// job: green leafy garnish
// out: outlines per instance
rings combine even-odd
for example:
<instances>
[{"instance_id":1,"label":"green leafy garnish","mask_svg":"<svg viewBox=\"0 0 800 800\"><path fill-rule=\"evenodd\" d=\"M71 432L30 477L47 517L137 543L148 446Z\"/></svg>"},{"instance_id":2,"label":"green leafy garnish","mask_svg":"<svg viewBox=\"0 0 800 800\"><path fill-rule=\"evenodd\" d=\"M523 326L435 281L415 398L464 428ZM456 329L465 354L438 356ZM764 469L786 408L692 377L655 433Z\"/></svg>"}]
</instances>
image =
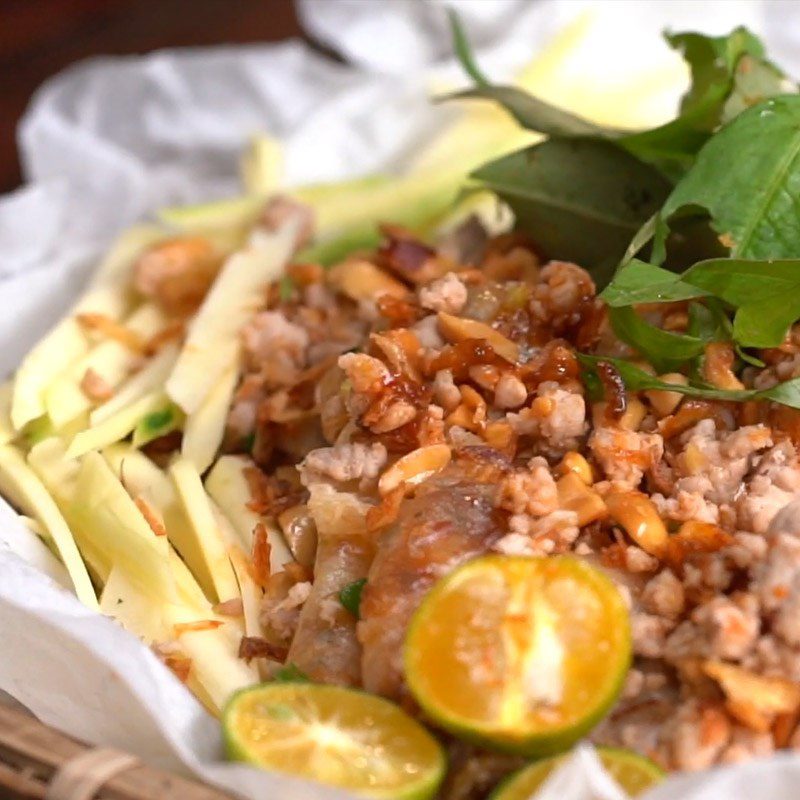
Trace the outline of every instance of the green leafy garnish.
<instances>
[{"instance_id":1,"label":"green leafy garnish","mask_svg":"<svg viewBox=\"0 0 800 800\"><path fill-rule=\"evenodd\" d=\"M729 326L727 338L742 347L775 347L781 344L789 327L800 317L800 259L758 260L728 258L702 260L680 275L642 261L633 260L619 270L612 281L600 295L613 310L612 321L626 318L619 312L625 307L641 303L657 303L691 299L715 297L734 310L733 324ZM721 319L728 320L718 304L714 317L714 327L718 329ZM701 313L699 303L693 304L695 316ZM638 347L635 342L621 336L628 343Z\"/></svg>"},{"instance_id":2,"label":"green leafy garnish","mask_svg":"<svg viewBox=\"0 0 800 800\"><path fill-rule=\"evenodd\" d=\"M692 299L706 295L705 291L682 280L680 275L644 261L635 259L630 261L617 272L612 281L599 296L611 307L616 308L642 303L672 302Z\"/></svg>"},{"instance_id":3,"label":"green leafy garnish","mask_svg":"<svg viewBox=\"0 0 800 800\"><path fill-rule=\"evenodd\" d=\"M585 136L605 136L610 131L541 100L514 86L492 84L479 68L473 54L465 31L456 12L451 9L449 14L454 50L465 72L475 83L476 87L442 96L438 100L469 99L483 99L496 102L508 111L522 127L550 135Z\"/></svg>"},{"instance_id":4,"label":"green leafy garnish","mask_svg":"<svg viewBox=\"0 0 800 800\"><path fill-rule=\"evenodd\" d=\"M498 103L526 128L548 135L550 140L485 165L471 175L478 184L497 193L517 213L533 201L537 213L524 215L519 221L548 257L573 259L596 271L593 277L604 284L608 261L632 257L656 234L657 262L663 261L666 244L666 216L650 217L664 197L664 187L679 183L673 194L680 200L684 176L696 173L695 159L718 138L718 128L752 105L794 88L774 65L765 59L762 42L742 27L723 37L710 37L695 33L667 34L669 45L681 50L692 71L692 84L675 119L648 131L625 131L595 124L545 102L516 87L491 83L478 66L457 16L450 14L456 53L475 86L446 98L483 99ZM606 217L598 188L609 191L612 198L627 198L622 214L613 205ZM583 151L580 169L568 170L569 146ZM721 193L735 202L738 192L725 190ZM561 181L548 181L548 177L563 174ZM740 158L736 147L729 151L732 158ZM738 254L762 257L759 252ZM546 193L545 214L540 210ZM589 246L597 238L597 249ZM702 174L698 183L706 185Z\"/></svg>"},{"instance_id":5,"label":"green leafy garnish","mask_svg":"<svg viewBox=\"0 0 800 800\"><path fill-rule=\"evenodd\" d=\"M536 243L546 252L597 269L613 267L631 238L645 221L659 208L669 193L670 185L657 171L610 143L591 139L551 139L543 143L499 159L476 170L471 177L483 187L496 192L510 205L522 227L535 232Z\"/></svg>"},{"instance_id":6,"label":"green leafy garnish","mask_svg":"<svg viewBox=\"0 0 800 800\"><path fill-rule=\"evenodd\" d=\"M590 270L609 309L609 320L616 335L661 372L681 371L691 377L688 387L667 387L632 365L619 360L619 369L629 388L660 388L712 399L735 400L766 399L796 407L798 394L795 380L766 390L725 391L706 385L700 379L706 347L713 342L729 342L738 357L733 368L764 363L748 349L777 347L800 315L800 103L796 85L766 58L762 42L743 27L716 38L693 32L666 34L667 43L682 53L691 71L691 84L674 119L651 130L625 131L595 124L542 101L517 88L493 83L478 68L463 30L454 16L452 22L457 54L476 86L451 97L487 99L499 104L524 127L549 136L548 140L484 165L470 175L474 183L499 195L515 212L518 224L534 241L546 257L573 260ZM639 304L687 303L689 320L685 331L666 331L652 322ZM587 388L597 392L600 384L587 371Z\"/></svg>"},{"instance_id":7,"label":"green leafy garnish","mask_svg":"<svg viewBox=\"0 0 800 800\"><path fill-rule=\"evenodd\" d=\"M310 677L301 670L293 663L288 663L276 671L272 678L272 682L303 682L308 683L312 682Z\"/></svg>"},{"instance_id":8,"label":"green leafy garnish","mask_svg":"<svg viewBox=\"0 0 800 800\"><path fill-rule=\"evenodd\" d=\"M588 375L595 375L589 381L587 388L591 387L595 392L599 383L596 376L596 365L600 362L609 363L616 369L629 391L664 390L704 399L725 401L742 402L753 400L771 400L800 410L800 377L785 382L764 390L727 390L704 386L669 383L651 375L628 360L579 354L579 359Z\"/></svg>"},{"instance_id":9,"label":"green leafy garnish","mask_svg":"<svg viewBox=\"0 0 800 800\"><path fill-rule=\"evenodd\" d=\"M776 347L782 343L791 324L800 317L800 259L787 259L771 261L762 261L739 259L715 259L700 262L691 268L682 276L683 280L715 296L736 309L733 320L732 337L740 346L765 348Z\"/></svg>"},{"instance_id":10,"label":"green leafy garnish","mask_svg":"<svg viewBox=\"0 0 800 800\"><path fill-rule=\"evenodd\" d=\"M340 590L339 597L341 603L352 615L358 619L360 615L359 611L360 607L362 591L367 582L366 579L360 579L349 584Z\"/></svg>"},{"instance_id":11,"label":"green leafy garnish","mask_svg":"<svg viewBox=\"0 0 800 800\"><path fill-rule=\"evenodd\" d=\"M656 229L653 260L658 263L664 260L669 224L676 219L706 215L733 257L757 259L790 258L800 253L800 227L797 223L797 205L800 201L800 96L786 96L769 100L746 110L709 140L698 155L696 163L671 193L660 213Z\"/></svg>"},{"instance_id":12,"label":"green leafy garnish","mask_svg":"<svg viewBox=\"0 0 800 800\"><path fill-rule=\"evenodd\" d=\"M674 119L651 130L629 131L598 125L545 102L514 86L494 84L483 74L476 62L465 33L455 12L450 14L455 52L465 71L476 84L474 88L450 94L445 99L482 99L497 102L524 127L552 137L595 137L612 141L638 158L657 167L666 175L676 179L691 166L694 157L715 129L751 105L784 92L791 87L780 70L764 58L764 49L760 40L744 28L737 28L727 36L711 37L696 33L665 34L665 38L672 47L681 51L692 70L692 85L682 101L679 115Z\"/></svg>"},{"instance_id":13,"label":"green leafy garnish","mask_svg":"<svg viewBox=\"0 0 800 800\"><path fill-rule=\"evenodd\" d=\"M706 130L710 132L737 114L733 112L734 105L741 104L740 111L745 107L785 91L782 72L765 59L764 45L757 37L743 27L737 27L729 35L714 37L692 32L665 34L666 41L675 49L680 51L690 68L692 81L690 88L681 101L681 115L702 113L706 115ZM743 76L754 71L758 72L762 93L748 95L751 102L745 104L744 99L745 90L740 83ZM773 80L767 81L764 76L767 72Z\"/></svg>"},{"instance_id":14,"label":"green leafy garnish","mask_svg":"<svg viewBox=\"0 0 800 800\"><path fill-rule=\"evenodd\" d=\"M448 9L448 16L454 48L456 54L465 71L475 82L478 86L488 85L488 81L479 68L473 56L471 48L467 37L458 15L453 9Z\"/></svg>"},{"instance_id":15,"label":"green leafy garnish","mask_svg":"<svg viewBox=\"0 0 800 800\"><path fill-rule=\"evenodd\" d=\"M707 342L730 341L732 329L732 325L719 303L709 300L703 302L693 302L689 304L688 313L689 318L687 333L700 338Z\"/></svg>"},{"instance_id":16,"label":"green leafy garnish","mask_svg":"<svg viewBox=\"0 0 800 800\"><path fill-rule=\"evenodd\" d=\"M707 341L699 337L665 331L645 321L630 307L610 309L609 315L614 332L620 340L632 346L660 372L672 371L702 354Z\"/></svg>"}]
</instances>

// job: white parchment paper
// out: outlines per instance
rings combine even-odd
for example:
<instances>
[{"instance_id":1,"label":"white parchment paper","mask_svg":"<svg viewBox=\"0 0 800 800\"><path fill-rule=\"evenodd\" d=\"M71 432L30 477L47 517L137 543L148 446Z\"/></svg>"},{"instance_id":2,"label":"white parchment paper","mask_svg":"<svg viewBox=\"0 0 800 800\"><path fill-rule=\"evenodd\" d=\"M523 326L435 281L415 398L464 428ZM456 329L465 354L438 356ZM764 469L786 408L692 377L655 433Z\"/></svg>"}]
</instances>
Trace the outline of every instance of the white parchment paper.
<instances>
[{"instance_id":1,"label":"white parchment paper","mask_svg":"<svg viewBox=\"0 0 800 800\"><path fill-rule=\"evenodd\" d=\"M435 0L299 0L300 17L311 35L341 54L349 65L334 64L295 40L281 45L160 52L144 57L94 59L77 65L48 81L36 94L18 132L27 185L0 200L0 377L11 371L25 352L68 306L99 253L122 228L164 206L236 194L238 157L249 136L262 130L281 137L286 146L285 179L290 185L401 167L425 139L456 112L428 104L429 86L457 80L458 70L451 64L442 2ZM87 610L63 589L64 570L37 545L12 511L0 500L0 686L48 723L89 742L125 748L158 766L197 776L245 797L278 800L345 797L334 790L222 762L218 726L145 647L111 621ZM765 37L777 62L800 75L800 4L789 2L582 2L578 0L449 0L460 10L481 53L482 63L496 75L508 75L588 5L599 23L572 67L602 90L639 68L676 58L658 42L662 27L699 29L719 34L744 23ZM800 782L800 756L782 754L767 761L674 778L648 796L653 800L796 799ZM591 748L581 748L539 794L543 800L621 799L625 795L602 773Z\"/></svg>"}]
</instances>

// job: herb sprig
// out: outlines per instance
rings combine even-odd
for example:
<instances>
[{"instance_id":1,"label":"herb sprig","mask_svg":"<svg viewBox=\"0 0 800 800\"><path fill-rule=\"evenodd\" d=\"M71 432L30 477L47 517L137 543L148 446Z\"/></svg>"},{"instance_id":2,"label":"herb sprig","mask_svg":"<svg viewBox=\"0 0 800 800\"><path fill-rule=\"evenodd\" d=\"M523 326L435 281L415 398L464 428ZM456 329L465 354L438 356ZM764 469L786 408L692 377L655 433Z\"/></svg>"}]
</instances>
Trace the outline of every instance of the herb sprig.
<instances>
[{"instance_id":1,"label":"herb sprig","mask_svg":"<svg viewBox=\"0 0 800 800\"><path fill-rule=\"evenodd\" d=\"M624 359L578 354L579 361L589 373L588 379L596 385L600 378L595 378L597 363L605 362L614 366L629 391L665 390L704 399L737 402L744 402L754 400L770 400L800 410L800 377L792 379L763 390L750 389L738 390L727 390L707 386L687 385L665 381L650 374L631 362Z\"/></svg>"},{"instance_id":2,"label":"herb sprig","mask_svg":"<svg viewBox=\"0 0 800 800\"><path fill-rule=\"evenodd\" d=\"M615 334L662 372L681 370L691 378L687 386L664 383L625 360L610 359L630 390L665 389L708 399L739 401L764 399L800 408L800 378L765 390L722 390L703 384L701 362L710 342L730 342L742 365L764 366L752 349L777 347L800 315L800 101L796 86L766 56L761 41L743 27L717 38L691 32L665 35L668 44L681 52L691 70L691 84L674 119L651 130L625 131L595 124L542 101L515 87L492 83L479 69L457 16L451 15L456 52L476 86L446 97L489 100L503 106L523 127L545 134L547 140L484 165L471 175L475 185L492 190L513 209L518 222L546 256L577 261L590 270L601 289ZM686 302L689 320L685 331L665 331L640 314L639 304ZM589 374L598 356L581 356Z\"/></svg>"},{"instance_id":3,"label":"herb sprig","mask_svg":"<svg viewBox=\"0 0 800 800\"><path fill-rule=\"evenodd\" d=\"M625 251L619 233L635 220L637 229L649 221L654 230L645 232L634 254L656 234L656 248L663 257L669 227L665 220L685 216L687 208L706 207L714 214L717 199L735 204L737 195L723 185L724 178L742 183L752 182L754 172L763 176L763 166L756 161L751 170L741 170L740 144L749 141L750 148L777 156L782 150L773 146L786 137L798 98L781 97L774 105L769 146L752 133L751 124L761 114L763 101L797 89L776 66L766 59L761 41L742 27L723 37L710 37L695 33L667 34L666 42L683 53L691 69L692 83L676 118L651 130L627 131L598 125L545 102L516 87L493 83L481 73L456 14L450 15L457 55L476 86L441 99L483 99L500 104L524 127L549 136L548 140L482 166L470 176L477 185L494 191L525 219L525 228L534 235L550 232L549 240L540 242L543 250L554 257L572 257L563 251L564 241L596 240L591 253L581 261L589 268L606 267L609 261L617 262ZM568 171L572 152L566 142L591 154L584 156L580 175L546 185L548 202L544 205L534 196L543 176ZM601 193L593 190L599 181L606 187L615 174L615 165L627 156L627 170L617 171L614 196L624 198L624 206L609 216ZM744 257L765 257L754 240L750 248L732 253ZM739 116L746 117L732 134L719 128ZM711 183L707 182L709 166L720 162ZM553 227L570 232L553 238ZM706 197L699 187L709 187L712 197ZM753 211L766 216L770 208ZM730 169L730 161L734 159L737 169ZM727 157L719 162L719 151ZM597 238L598 226L604 234ZM664 204L660 214L653 215Z\"/></svg>"}]
</instances>

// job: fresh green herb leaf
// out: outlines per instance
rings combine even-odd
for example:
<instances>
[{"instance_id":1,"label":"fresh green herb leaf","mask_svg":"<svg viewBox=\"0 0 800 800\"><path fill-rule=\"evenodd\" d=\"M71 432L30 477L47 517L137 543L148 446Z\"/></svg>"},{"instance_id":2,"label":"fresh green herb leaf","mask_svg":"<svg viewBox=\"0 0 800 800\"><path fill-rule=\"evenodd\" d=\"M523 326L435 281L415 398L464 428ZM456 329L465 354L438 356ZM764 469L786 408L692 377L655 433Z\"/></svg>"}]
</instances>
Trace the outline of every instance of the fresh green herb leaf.
<instances>
[{"instance_id":1,"label":"fresh green herb leaf","mask_svg":"<svg viewBox=\"0 0 800 800\"><path fill-rule=\"evenodd\" d=\"M489 85L489 82L478 67L476 62L467 36L459 16L456 11L452 9L448 9L448 15L455 54L465 71L475 82L478 86L484 86Z\"/></svg>"},{"instance_id":2,"label":"fresh green herb leaf","mask_svg":"<svg viewBox=\"0 0 800 800\"><path fill-rule=\"evenodd\" d=\"M681 101L681 112L691 111L706 104L709 95L714 94L717 88L732 79L736 68L742 57L748 55L759 60L764 57L764 48L762 42L744 27L738 27L725 36L712 37L694 32L684 32L664 35L666 40L670 46L681 52L691 71L691 87Z\"/></svg>"},{"instance_id":3,"label":"fresh green herb leaf","mask_svg":"<svg viewBox=\"0 0 800 800\"><path fill-rule=\"evenodd\" d=\"M362 593L363 589L366 584L366 579L360 579L349 584L342 588L339 594L339 598L342 605L356 618L361 618L359 613Z\"/></svg>"},{"instance_id":4,"label":"fresh green herb leaf","mask_svg":"<svg viewBox=\"0 0 800 800\"><path fill-rule=\"evenodd\" d=\"M743 55L736 66L733 90L726 101L722 111L721 123L726 124L748 108L758 104L771 97L796 92L797 88L775 65L768 61L748 55Z\"/></svg>"},{"instance_id":5,"label":"fresh green herb leaf","mask_svg":"<svg viewBox=\"0 0 800 800\"><path fill-rule=\"evenodd\" d=\"M741 259L712 259L700 262L688 270L682 277L683 281L704 290L734 307L736 311L734 318L732 332L733 339L740 345L748 347L773 347L781 344L790 325L800 318L800 259L789 259L770 261L761 261Z\"/></svg>"},{"instance_id":6,"label":"fresh green herb leaf","mask_svg":"<svg viewBox=\"0 0 800 800\"><path fill-rule=\"evenodd\" d=\"M786 92L789 86L779 69L764 59L764 49L760 40L741 26L725 36L711 37L696 33L667 34L665 38L672 47L681 51L691 70L692 76L691 88L683 98L679 117L652 130L630 134L620 139L620 144L644 161L657 165L667 175L676 180L690 167L696 154L718 127L732 119L746 108L767 98Z\"/></svg>"},{"instance_id":7,"label":"fresh green herb leaf","mask_svg":"<svg viewBox=\"0 0 800 800\"><path fill-rule=\"evenodd\" d=\"M252 454L253 450L255 444L256 436L255 432L250 432L244 439L242 444L245 452Z\"/></svg>"},{"instance_id":8,"label":"fresh green herb leaf","mask_svg":"<svg viewBox=\"0 0 800 800\"><path fill-rule=\"evenodd\" d=\"M742 347L737 344L734 344L734 349L737 355L741 360L750 365L759 368L763 368L766 366L765 362L749 353L745 351Z\"/></svg>"},{"instance_id":9,"label":"fresh green herb leaf","mask_svg":"<svg viewBox=\"0 0 800 800\"><path fill-rule=\"evenodd\" d=\"M516 87L507 85L487 85L459 91L437 97L437 101L477 99L494 101L503 108L524 128L552 136L612 138L622 133L599 126L578 116L543 101Z\"/></svg>"},{"instance_id":10,"label":"fresh green herb leaf","mask_svg":"<svg viewBox=\"0 0 800 800\"><path fill-rule=\"evenodd\" d=\"M664 381L651 375L630 362L622 359L579 354L578 357L587 372L593 371L598 363L603 361L612 364L618 371L629 391L655 390L665 390L699 398L735 402L745 402L751 400L770 400L800 410L800 378L795 378L765 390L727 390L691 385L675 384Z\"/></svg>"},{"instance_id":11,"label":"fresh green herb leaf","mask_svg":"<svg viewBox=\"0 0 800 800\"><path fill-rule=\"evenodd\" d=\"M587 398L592 402L598 402L602 400L604 396L604 391L603 384L596 370L591 366L587 367L584 363L580 365L580 377L585 389Z\"/></svg>"},{"instance_id":12,"label":"fresh green herb leaf","mask_svg":"<svg viewBox=\"0 0 800 800\"><path fill-rule=\"evenodd\" d=\"M278 669L272 678L273 682L299 682L308 683L312 682L310 677L303 672L294 663L289 663Z\"/></svg>"},{"instance_id":13,"label":"fresh green herb leaf","mask_svg":"<svg viewBox=\"0 0 800 800\"><path fill-rule=\"evenodd\" d=\"M482 99L494 101L507 110L523 127L550 135L577 136L606 135L606 129L545 102L514 86L492 84L481 71L475 59L465 31L457 13L451 9L449 15L454 51L465 72L476 84L475 88L449 94L436 99L440 100L463 99Z\"/></svg>"},{"instance_id":14,"label":"fresh green herb leaf","mask_svg":"<svg viewBox=\"0 0 800 800\"><path fill-rule=\"evenodd\" d=\"M663 363L665 358L670 356L666 332L653 332L642 320L638 320L630 307L638 303L653 303L692 299L704 296L705 304L691 303L689 335L705 342L723 340L735 342L743 359L753 364L752 357L742 351L743 347L774 347L781 344L789 328L800 316L800 259L765 261L729 258L700 261L680 276L645 262L634 260L619 270L610 285L600 295L612 309L611 319L618 336L646 356L651 355ZM732 324L719 300L735 309ZM676 341L673 353L676 359L687 351ZM688 342L682 342L689 349Z\"/></svg>"},{"instance_id":15,"label":"fresh green herb leaf","mask_svg":"<svg viewBox=\"0 0 800 800\"><path fill-rule=\"evenodd\" d=\"M636 257L648 243L652 240L655 232L659 213L655 213L645 221L633 237L628 245L619 265L620 269Z\"/></svg>"},{"instance_id":16,"label":"fresh green herb leaf","mask_svg":"<svg viewBox=\"0 0 800 800\"><path fill-rule=\"evenodd\" d=\"M465 33L456 14L451 11L450 16L455 52L468 75L474 80L477 87L449 95L440 99L481 99L494 101L504 108L524 127L551 136L574 137L593 137L613 141L641 160L658 167L665 176L677 181L687 170L697 153L718 126L754 103L787 89L782 73L765 59L762 43L744 28L738 28L726 36L710 37L695 33L667 34L667 41L682 52L692 71L692 87L682 101L681 112L677 118L653 129L644 131L626 131L599 125L551 105L514 86L491 83L478 67Z\"/></svg>"},{"instance_id":17,"label":"fresh green herb leaf","mask_svg":"<svg viewBox=\"0 0 800 800\"><path fill-rule=\"evenodd\" d=\"M647 322L638 315L630 306L609 309L610 322L617 337L635 349L660 372L669 372L702 354L705 346L704 340L698 337L665 331Z\"/></svg>"},{"instance_id":18,"label":"fresh green herb leaf","mask_svg":"<svg viewBox=\"0 0 800 800\"><path fill-rule=\"evenodd\" d=\"M716 307L716 312L693 303L694 315L709 314L715 328L727 323L729 337L743 347L774 347L782 342L788 329L800 316L800 259L754 260L725 258L700 261L680 276L676 274L642 261L634 260L620 269L600 297L613 308L643 303L667 302L713 296L733 307L736 311L732 327L722 309Z\"/></svg>"},{"instance_id":19,"label":"fresh green herb leaf","mask_svg":"<svg viewBox=\"0 0 800 800\"><path fill-rule=\"evenodd\" d=\"M689 284L682 280L680 275L649 263L634 258L618 270L612 281L599 296L609 305L614 308L643 303L673 302L701 297L707 294L705 290Z\"/></svg>"},{"instance_id":20,"label":"fresh green herb leaf","mask_svg":"<svg viewBox=\"0 0 800 800\"><path fill-rule=\"evenodd\" d=\"M656 228L653 261L663 262L669 223L676 218L709 215L712 226L735 258L790 258L800 252L800 226L796 225L797 206L800 201L800 96L786 96L772 99L745 111L710 139L700 152L694 165L672 192L661 211Z\"/></svg>"},{"instance_id":21,"label":"fresh green herb leaf","mask_svg":"<svg viewBox=\"0 0 800 800\"><path fill-rule=\"evenodd\" d=\"M724 313L716 304L697 302L689 303L687 332L689 335L697 337L708 343L719 341L728 341L731 337L731 325Z\"/></svg>"},{"instance_id":22,"label":"fresh green herb leaf","mask_svg":"<svg viewBox=\"0 0 800 800\"><path fill-rule=\"evenodd\" d=\"M681 100L680 111L685 114L707 104L709 95L716 92L718 87L724 87L730 76L731 66L722 54L727 50L724 43L728 37L711 37L695 32L682 32L678 33L665 33L664 38L671 47L680 52L691 71L691 85ZM729 35L734 36L739 29Z\"/></svg>"},{"instance_id":23,"label":"fresh green herb leaf","mask_svg":"<svg viewBox=\"0 0 800 800\"><path fill-rule=\"evenodd\" d=\"M717 128L754 103L781 92L782 76L779 70L763 59L764 52L762 43L745 28L737 28L726 36L710 37L696 33L682 33L665 35L669 44L682 52L692 71L692 86L682 101L680 113L677 118L655 129L626 137L623 145L643 160L660 165L666 173L677 179L690 166L695 155Z\"/></svg>"},{"instance_id":24,"label":"fresh green herb leaf","mask_svg":"<svg viewBox=\"0 0 800 800\"><path fill-rule=\"evenodd\" d=\"M595 270L594 278L603 285L611 274L603 275L603 269L610 271L619 260L631 238L645 221L656 211L669 192L669 184L657 171L607 142L583 139L552 139L503 157L478 169L471 177L484 187L497 193L514 211L519 225L528 231L547 256L574 261Z\"/></svg>"},{"instance_id":25,"label":"fresh green herb leaf","mask_svg":"<svg viewBox=\"0 0 800 800\"><path fill-rule=\"evenodd\" d=\"M709 138L710 132L706 129L705 112L693 111L651 130L631 133L616 139L619 145L643 161L658 167L663 174L674 181L678 180L690 167L696 154Z\"/></svg>"}]
</instances>

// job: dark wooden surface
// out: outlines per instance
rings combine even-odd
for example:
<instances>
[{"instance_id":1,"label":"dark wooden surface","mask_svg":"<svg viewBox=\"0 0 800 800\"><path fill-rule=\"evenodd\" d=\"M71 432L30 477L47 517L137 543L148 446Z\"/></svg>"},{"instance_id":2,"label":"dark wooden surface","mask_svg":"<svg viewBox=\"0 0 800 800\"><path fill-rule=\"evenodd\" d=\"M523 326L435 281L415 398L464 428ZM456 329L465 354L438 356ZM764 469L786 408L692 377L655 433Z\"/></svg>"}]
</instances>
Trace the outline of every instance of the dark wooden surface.
<instances>
[{"instance_id":1,"label":"dark wooden surface","mask_svg":"<svg viewBox=\"0 0 800 800\"><path fill-rule=\"evenodd\" d=\"M36 87L49 76L81 58L103 54L134 54L169 47L276 41L301 34L292 0L0 0L0 193L19 185L20 175L15 143L16 125Z\"/></svg>"}]
</instances>

